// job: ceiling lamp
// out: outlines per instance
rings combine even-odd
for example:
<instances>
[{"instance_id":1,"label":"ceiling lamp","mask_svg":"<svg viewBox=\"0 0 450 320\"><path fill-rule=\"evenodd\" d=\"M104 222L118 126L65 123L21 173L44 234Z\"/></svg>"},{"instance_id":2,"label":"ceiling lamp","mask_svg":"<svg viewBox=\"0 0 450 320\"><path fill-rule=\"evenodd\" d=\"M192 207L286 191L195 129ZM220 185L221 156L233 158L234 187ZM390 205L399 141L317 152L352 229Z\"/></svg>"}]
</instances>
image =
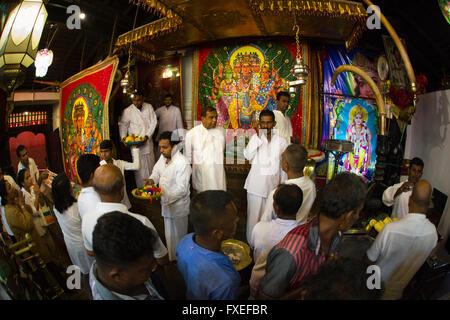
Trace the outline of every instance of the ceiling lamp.
<instances>
[{"instance_id":1,"label":"ceiling lamp","mask_svg":"<svg viewBox=\"0 0 450 320\"><path fill-rule=\"evenodd\" d=\"M46 49L39 50L36 55L35 63L36 71L36 77L43 77L47 74L48 68L52 63L53 59L53 54L52 50L50 50L46 48Z\"/></svg>"},{"instance_id":2,"label":"ceiling lamp","mask_svg":"<svg viewBox=\"0 0 450 320\"><path fill-rule=\"evenodd\" d=\"M299 31L300 29L295 20L294 30L296 28L296 39L297 53L295 63L291 71L291 75L296 79L289 82L289 92L294 95L296 91L296 87L301 86L306 84L308 75L310 71L309 67L305 64L301 55L300 50Z\"/></svg>"},{"instance_id":3,"label":"ceiling lamp","mask_svg":"<svg viewBox=\"0 0 450 320\"><path fill-rule=\"evenodd\" d=\"M0 87L10 94L25 81L26 70L34 61L47 17L47 12L42 0L24 0L11 11L7 20L0 39Z\"/></svg>"}]
</instances>

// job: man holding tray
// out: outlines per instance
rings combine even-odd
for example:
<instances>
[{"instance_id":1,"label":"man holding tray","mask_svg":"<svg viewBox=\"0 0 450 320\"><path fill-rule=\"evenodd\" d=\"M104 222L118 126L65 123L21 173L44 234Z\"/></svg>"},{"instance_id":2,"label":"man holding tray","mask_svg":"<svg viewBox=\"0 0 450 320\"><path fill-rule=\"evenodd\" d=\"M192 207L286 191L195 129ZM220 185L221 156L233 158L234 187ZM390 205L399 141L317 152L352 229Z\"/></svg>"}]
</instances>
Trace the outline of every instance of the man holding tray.
<instances>
[{"instance_id":1,"label":"man holding tray","mask_svg":"<svg viewBox=\"0 0 450 320\"><path fill-rule=\"evenodd\" d=\"M124 143L127 136L133 134L137 135L143 138L143 144L139 145L140 155L140 169L135 171L135 178L137 187L142 187L144 179L150 176L155 162L152 137L156 127L157 121L156 115L152 105L143 101L143 96L142 92L138 91L134 94L131 105L125 109L119 122L119 130L122 141Z\"/></svg>"},{"instance_id":2,"label":"man holding tray","mask_svg":"<svg viewBox=\"0 0 450 320\"><path fill-rule=\"evenodd\" d=\"M188 219L190 200L190 185L191 169L190 164L186 157L179 152L176 145L179 141L175 135L167 131L160 134L159 144L161 155L154 168L150 178L145 180L145 185L154 185L156 182L162 188L161 203L164 220L166 242L169 254L170 261L176 260L176 248L180 240L187 234L188 226Z\"/></svg>"}]
</instances>

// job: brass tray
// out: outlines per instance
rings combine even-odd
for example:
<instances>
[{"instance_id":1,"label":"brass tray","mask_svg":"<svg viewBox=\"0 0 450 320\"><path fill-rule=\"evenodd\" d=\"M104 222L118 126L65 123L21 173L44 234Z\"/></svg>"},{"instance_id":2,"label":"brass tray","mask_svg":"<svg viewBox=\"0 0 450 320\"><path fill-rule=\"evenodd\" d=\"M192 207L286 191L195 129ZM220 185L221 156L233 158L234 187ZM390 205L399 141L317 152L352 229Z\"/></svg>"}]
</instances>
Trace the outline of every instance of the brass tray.
<instances>
[{"instance_id":1,"label":"brass tray","mask_svg":"<svg viewBox=\"0 0 450 320\"><path fill-rule=\"evenodd\" d=\"M227 239L222 242L221 247L223 253L228 256L233 264L237 271L244 269L252 263L252 259L250 255L250 247L245 243L241 241L234 239ZM232 259L235 257L237 259Z\"/></svg>"}]
</instances>

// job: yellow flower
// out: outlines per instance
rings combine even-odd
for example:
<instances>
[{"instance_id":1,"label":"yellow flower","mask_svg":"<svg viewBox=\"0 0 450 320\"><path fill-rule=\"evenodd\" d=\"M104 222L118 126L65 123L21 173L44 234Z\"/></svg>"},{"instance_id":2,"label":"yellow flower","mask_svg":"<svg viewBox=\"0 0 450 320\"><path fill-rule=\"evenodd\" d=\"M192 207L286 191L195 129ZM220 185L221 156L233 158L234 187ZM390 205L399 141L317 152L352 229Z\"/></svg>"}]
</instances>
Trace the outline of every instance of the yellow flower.
<instances>
[{"instance_id":1,"label":"yellow flower","mask_svg":"<svg viewBox=\"0 0 450 320\"><path fill-rule=\"evenodd\" d=\"M374 226L374 227L377 232L381 232L382 228L383 230L384 224L382 221L378 221Z\"/></svg>"}]
</instances>

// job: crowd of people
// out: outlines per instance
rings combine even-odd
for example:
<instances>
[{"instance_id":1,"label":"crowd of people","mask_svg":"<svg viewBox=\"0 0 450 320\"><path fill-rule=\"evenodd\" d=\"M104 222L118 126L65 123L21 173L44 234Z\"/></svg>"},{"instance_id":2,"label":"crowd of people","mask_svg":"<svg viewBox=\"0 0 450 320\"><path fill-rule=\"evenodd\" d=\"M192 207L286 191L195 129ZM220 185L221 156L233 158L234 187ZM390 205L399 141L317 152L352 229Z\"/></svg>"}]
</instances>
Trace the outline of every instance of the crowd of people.
<instances>
[{"instance_id":1,"label":"crowd of people","mask_svg":"<svg viewBox=\"0 0 450 320\"><path fill-rule=\"evenodd\" d=\"M359 219L367 194L367 186L360 177L352 173L339 173L316 196L316 184L302 174L309 154L293 135L290 119L285 115L290 95L281 91L277 97L278 111L263 110L252 126L255 131L244 150L244 156L251 164L244 188L247 194L246 239L251 248L254 263L249 283L244 283L229 257L222 252L221 243L235 236L239 215L234 197L228 192L224 166L225 130L217 124L217 111L211 107L202 108L200 123L185 133L179 108L172 105L172 96L166 96L163 106L154 111L152 105L143 101L142 92L136 92L131 105L124 110L119 125L121 141L133 133L144 138L143 145L131 147L132 163L113 158L113 141L105 140L100 143L100 155L82 154L75 165L82 188L80 194L75 198L72 185L65 173L60 173L53 179L51 191L54 214L62 231L70 260L81 270L85 286L96 300L152 300L167 299L167 291L154 270L175 262L186 284L185 298L191 300L291 299L400 299L404 289L437 244L437 230L425 216L431 202L432 187L427 181L421 180L424 164L419 158L412 159L407 181L386 189L382 199L386 206L394 206L392 215L400 220L388 225L379 233L366 255L360 259L339 258L339 250L343 234ZM14 242L23 239L26 233L30 234L46 262L59 268L58 255L50 235L41 222L40 208L47 205L40 188L49 175L44 171L40 172L23 145L16 148L19 161L17 180L0 172L0 191L3 226ZM145 215L130 211L131 204L127 194L124 170L134 170L137 186L158 185L162 188L161 211L164 222L165 244L152 223ZM381 269L382 287L374 290L368 287L366 267L375 264ZM153 147L153 135L156 131L158 148ZM319 211L313 214L311 208L316 201ZM194 231L188 234L189 221Z\"/></svg>"}]
</instances>

